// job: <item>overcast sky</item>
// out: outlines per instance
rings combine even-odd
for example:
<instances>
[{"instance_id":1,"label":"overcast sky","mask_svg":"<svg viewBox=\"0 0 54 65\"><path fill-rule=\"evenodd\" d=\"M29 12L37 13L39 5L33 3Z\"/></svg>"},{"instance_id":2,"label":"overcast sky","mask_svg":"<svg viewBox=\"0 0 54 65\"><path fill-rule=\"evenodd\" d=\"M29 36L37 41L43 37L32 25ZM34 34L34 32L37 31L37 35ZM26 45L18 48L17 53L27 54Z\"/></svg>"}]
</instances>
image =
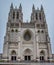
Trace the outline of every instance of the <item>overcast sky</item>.
<instances>
[{"instance_id":1,"label":"overcast sky","mask_svg":"<svg viewBox=\"0 0 54 65\"><path fill-rule=\"evenodd\" d=\"M54 54L54 26L53 28L54 22L54 0L0 0L0 53L4 52L3 51L3 48L4 38L6 31L6 24L8 20L8 15L10 8L11 3L13 3L14 7L17 6L18 9L19 6L21 2L22 6L23 14L23 19L26 23L27 19L29 22L32 10L32 6L34 3L36 10L38 6L40 10L41 3L43 6L46 17L46 19L48 26L48 30L51 41L52 54L53 52Z\"/></svg>"}]
</instances>

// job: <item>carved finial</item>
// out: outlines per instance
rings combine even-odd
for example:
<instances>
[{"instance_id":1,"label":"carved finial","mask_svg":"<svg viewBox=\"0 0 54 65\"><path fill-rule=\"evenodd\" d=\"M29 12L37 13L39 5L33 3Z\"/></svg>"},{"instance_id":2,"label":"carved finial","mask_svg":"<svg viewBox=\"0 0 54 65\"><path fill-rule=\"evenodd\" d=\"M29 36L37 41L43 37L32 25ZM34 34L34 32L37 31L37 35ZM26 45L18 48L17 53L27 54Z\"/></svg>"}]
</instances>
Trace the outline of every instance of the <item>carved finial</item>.
<instances>
[{"instance_id":1,"label":"carved finial","mask_svg":"<svg viewBox=\"0 0 54 65\"><path fill-rule=\"evenodd\" d=\"M32 11L34 12L35 11L35 7L33 3Z\"/></svg>"},{"instance_id":2,"label":"carved finial","mask_svg":"<svg viewBox=\"0 0 54 65\"><path fill-rule=\"evenodd\" d=\"M12 2L10 8L13 9L13 4Z\"/></svg>"},{"instance_id":3,"label":"carved finial","mask_svg":"<svg viewBox=\"0 0 54 65\"><path fill-rule=\"evenodd\" d=\"M43 6L41 4L41 11L43 11Z\"/></svg>"},{"instance_id":4,"label":"carved finial","mask_svg":"<svg viewBox=\"0 0 54 65\"><path fill-rule=\"evenodd\" d=\"M20 4L19 8L22 12L22 7L20 2Z\"/></svg>"}]
</instances>

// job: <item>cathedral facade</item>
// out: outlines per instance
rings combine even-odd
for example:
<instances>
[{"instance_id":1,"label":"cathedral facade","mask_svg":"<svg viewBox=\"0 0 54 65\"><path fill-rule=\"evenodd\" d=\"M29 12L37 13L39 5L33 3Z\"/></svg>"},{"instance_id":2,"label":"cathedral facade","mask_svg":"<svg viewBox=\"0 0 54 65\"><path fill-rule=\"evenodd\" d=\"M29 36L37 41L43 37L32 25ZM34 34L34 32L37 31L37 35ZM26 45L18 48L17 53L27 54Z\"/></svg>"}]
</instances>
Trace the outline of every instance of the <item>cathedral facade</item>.
<instances>
[{"instance_id":1,"label":"cathedral facade","mask_svg":"<svg viewBox=\"0 0 54 65\"><path fill-rule=\"evenodd\" d=\"M44 10L42 4L41 7L40 9L35 9L35 7L33 4L32 11L30 19L30 22L24 22L23 19L23 15L21 3L19 7L20 8L15 8L14 9L13 4L11 4L10 9L8 16L8 20L6 29L6 33L4 37L4 42L3 49L2 60L9 61L52 61L52 53L50 39L48 32L48 27L46 21Z\"/></svg>"}]
</instances>

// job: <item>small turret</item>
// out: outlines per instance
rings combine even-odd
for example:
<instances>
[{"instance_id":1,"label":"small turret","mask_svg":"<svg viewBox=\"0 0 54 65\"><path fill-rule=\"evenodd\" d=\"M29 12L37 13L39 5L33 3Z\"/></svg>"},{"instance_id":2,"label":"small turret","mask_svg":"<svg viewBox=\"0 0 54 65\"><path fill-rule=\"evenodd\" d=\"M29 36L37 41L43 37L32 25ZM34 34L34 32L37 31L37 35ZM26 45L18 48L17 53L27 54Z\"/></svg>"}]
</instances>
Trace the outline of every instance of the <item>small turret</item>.
<instances>
[{"instance_id":1,"label":"small turret","mask_svg":"<svg viewBox=\"0 0 54 65\"><path fill-rule=\"evenodd\" d=\"M43 11L43 6L41 4L41 11Z\"/></svg>"},{"instance_id":2,"label":"small turret","mask_svg":"<svg viewBox=\"0 0 54 65\"><path fill-rule=\"evenodd\" d=\"M13 9L13 3L11 3L10 9Z\"/></svg>"},{"instance_id":3,"label":"small turret","mask_svg":"<svg viewBox=\"0 0 54 65\"><path fill-rule=\"evenodd\" d=\"M22 7L20 2L19 10L20 8L20 11L22 11Z\"/></svg>"},{"instance_id":4,"label":"small turret","mask_svg":"<svg viewBox=\"0 0 54 65\"><path fill-rule=\"evenodd\" d=\"M35 10L35 7L33 3L32 12L36 11Z\"/></svg>"}]
</instances>

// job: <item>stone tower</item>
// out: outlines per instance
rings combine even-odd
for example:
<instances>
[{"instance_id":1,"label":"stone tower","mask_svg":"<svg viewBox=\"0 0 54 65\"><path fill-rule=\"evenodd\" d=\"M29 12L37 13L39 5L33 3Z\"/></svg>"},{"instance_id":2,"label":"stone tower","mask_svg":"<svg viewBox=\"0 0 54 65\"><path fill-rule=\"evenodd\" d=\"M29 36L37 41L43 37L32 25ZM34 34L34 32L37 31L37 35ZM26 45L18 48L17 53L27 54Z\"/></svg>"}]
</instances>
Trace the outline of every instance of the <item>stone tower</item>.
<instances>
[{"instance_id":1,"label":"stone tower","mask_svg":"<svg viewBox=\"0 0 54 65\"><path fill-rule=\"evenodd\" d=\"M4 43L2 59L6 61L51 61L52 59L52 54L50 40L48 32L48 29L45 16L43 6L41 5L40 11L39 9L35 9L35 7L33 4L32 10L30 22L25 22L24 23L23 18L22 8L21 3L18 9L16 6L14 9L13 4L11 4L10 9L8 16L7 28L6 29L6 34L4 38Z\"/></svg>"}]
</instances>

